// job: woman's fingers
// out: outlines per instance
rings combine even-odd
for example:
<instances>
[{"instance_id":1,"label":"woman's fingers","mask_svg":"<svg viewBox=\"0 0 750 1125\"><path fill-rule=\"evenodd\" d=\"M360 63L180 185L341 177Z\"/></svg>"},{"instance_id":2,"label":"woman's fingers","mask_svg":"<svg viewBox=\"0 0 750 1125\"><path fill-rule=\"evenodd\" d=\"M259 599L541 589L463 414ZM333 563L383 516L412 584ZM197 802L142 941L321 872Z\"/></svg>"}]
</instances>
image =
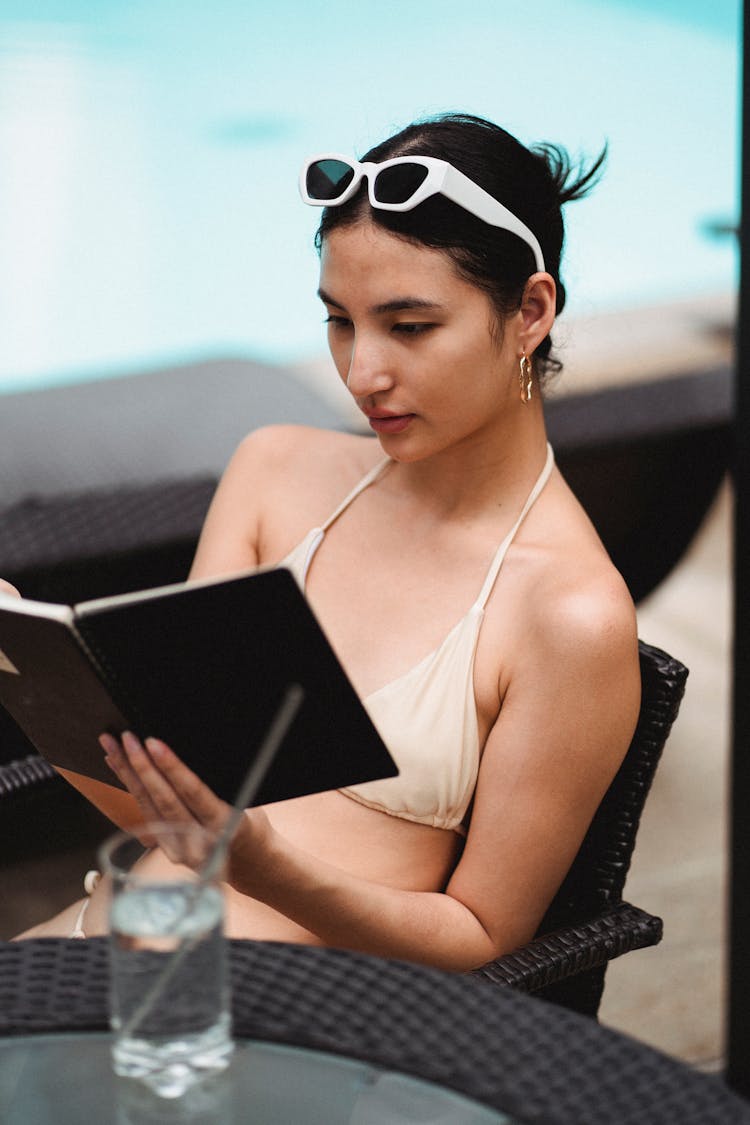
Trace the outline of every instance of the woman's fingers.
<instances>
[{"instance_id":1,"label":"woman's fingers","mask_svg":"<svg viewBox=\"0 0 750 1125\"><path fill-rule=\"evenodd\" d=\"M192 825L203 827L215 834L222 830L231 814L231 807L221 800L160 740L147 738L145 746L130 732L125 732L120 741L107 734L100 736L100 743L105 751L108 764L135 798L144 819L179 826ZM201 839L187 846L184 836L164 829L157 842L172 861L200 867L207 857L206 842Z\"/></svg>"},{"instance_id":2,"label":"woman's fingers","mask_svg":"<svg viewBox=\"0 0 750 1125\"><path fill-rule=\"evenodd\" d=\"M160 818L157 810L150 798L148 791L131 765L119 740L108 734L101 735L99 741L105 752L105 762L134 797L145 820L155 820Z\"/></svg>"},{"instance_id":3,"label":"woman's fingers","mask_svg":"<svg viewBox=\"0 0 750 1125\"><path fill-rule=\"evenodd\" d=\"M146 746L153 761L163 776L169 783L182 804L195 818L201 825L219 832L225 825L231 815L232 807L216 796L210 788L202 782L200 778L182 762L166 743L154 738L147 738Z\"/></svg>"},{"instance_id":4,"label":"woman's fingers","mask_svg":"<svg viewBox=\"0 0 750 1125\"><path fill-rule=\"evenodd\" d=\"M209 849L201 836L185 834L184 829L199 828L195 820L179 799L170 785L161 775L144 746L131 732L125 732L120 743L105 735L99 741L107 752L107 761L135 798L146 821L160 823L158 834L139 834L138 838L148 847L159 846L170 861L196 869L203 865Z\"/></svg>"},{"instance_id":5,"label":"woman's fingers","mask_svg":"<svg viewBox=\"0 0 750 1125\"><path fill-rule=\"evenodd\" d=\"M113 740L114 744L110 743L107 736L103 736L102 744L107 752L107 762L135 798L145 819L161 821L189 822L193 819L169 783L164 779L140 741L130 732L125 732L120 742Z\"/></svg>"}]
</instances>

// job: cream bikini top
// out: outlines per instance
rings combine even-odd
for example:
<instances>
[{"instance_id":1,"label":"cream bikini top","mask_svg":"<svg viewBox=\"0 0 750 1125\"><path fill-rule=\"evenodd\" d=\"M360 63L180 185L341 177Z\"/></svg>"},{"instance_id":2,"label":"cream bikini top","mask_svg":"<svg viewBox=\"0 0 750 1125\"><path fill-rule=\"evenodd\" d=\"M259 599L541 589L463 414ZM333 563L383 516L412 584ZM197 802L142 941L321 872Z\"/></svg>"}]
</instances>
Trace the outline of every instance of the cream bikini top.
<instances>
[{"instance_id":1,"label":"cream bikini top","mask_svg":"<svg viewBox=\"0 0 750 1125\"><path fill-rule=\"evenodd\" d=\"M340 790L343 794L369 807L411 821L460 832L476 784L481 753L473 683L475 654L484 611L506 554L522 522L548 480L554 464L553 451L548 444L546 462L513 527L498 548L476 601L440 644L410 670L366 697L362 702L399 768L399 776ZM378 479L390 462L389 458L372 469L350 493L322 526L313 528L279 565L289 568L304 593L309 565L329 528L364 489Z\"/></svg>"}]
</instances>

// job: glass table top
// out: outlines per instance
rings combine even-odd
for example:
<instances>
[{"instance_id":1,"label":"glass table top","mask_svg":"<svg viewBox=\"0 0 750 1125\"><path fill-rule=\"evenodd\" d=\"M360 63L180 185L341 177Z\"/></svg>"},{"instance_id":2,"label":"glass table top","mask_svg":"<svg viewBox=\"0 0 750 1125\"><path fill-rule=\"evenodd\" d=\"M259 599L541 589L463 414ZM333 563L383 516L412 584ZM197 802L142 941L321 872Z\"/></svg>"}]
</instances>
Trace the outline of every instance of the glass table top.
<instances>
[{"instance_id":1,"label":"glass table top","mask_svg":"<svg viewBox=\"0 0 750 1125\"><path fill-rule=\"evenodd\" d=\"M294 1047L254 1041L238 1041L230 1067L221 1075L195 1087L175 1102L160 1098L140 1082L116 1077L110 1066L110 1036L105 1033L69 1033L0 1039L0 1119L4 1125L110 1125L241 1125L407 1125L412 1122L432 1125L522 1125L519 1121L443 1087L346 1057Z\"/></svg>"}]
</instances>

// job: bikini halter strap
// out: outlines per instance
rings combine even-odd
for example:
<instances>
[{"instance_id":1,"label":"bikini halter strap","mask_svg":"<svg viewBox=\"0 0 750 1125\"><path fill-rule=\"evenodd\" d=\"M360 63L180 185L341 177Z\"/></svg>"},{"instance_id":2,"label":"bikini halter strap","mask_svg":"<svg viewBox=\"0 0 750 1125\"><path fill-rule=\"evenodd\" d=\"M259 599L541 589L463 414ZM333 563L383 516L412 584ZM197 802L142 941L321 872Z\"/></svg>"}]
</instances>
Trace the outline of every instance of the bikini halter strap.
<instances>
[{"instance_id":1,"label":"bikini halter strap","mask_svg":"<svg viewBox=\"0 0 750 1125\"><path fill-rule=\"evenodd\" d=\"M554 456L552 448L548 442L546 460L544 466L525 503L517 520L500 545L493 560L476 603L479 607L484 608L493 588L508 549L527 514L544 488L551 474L554 464Z\"/></svg>"},{"instance_id":2,"label":"bikini halter strap","mask_svg":"<svg viewBox=\"0 0 750 1125\"><path fill-rule=\"evenodd\" d=\"M359 495L363 491L378 478L384 470L391 462L391 458L386 458L374 466L359 482L344 499L335 510L328 518L319 530L325 532L345 510Z\"/></svg>"}]
</instances>

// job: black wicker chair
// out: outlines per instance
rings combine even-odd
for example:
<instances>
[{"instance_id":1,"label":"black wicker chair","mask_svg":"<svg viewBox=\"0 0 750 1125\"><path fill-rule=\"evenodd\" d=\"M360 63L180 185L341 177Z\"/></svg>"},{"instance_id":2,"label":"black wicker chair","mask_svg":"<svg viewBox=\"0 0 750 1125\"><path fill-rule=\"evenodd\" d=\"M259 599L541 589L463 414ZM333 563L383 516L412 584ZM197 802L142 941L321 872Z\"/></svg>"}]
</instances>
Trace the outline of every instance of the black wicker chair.
<instances>
[{"instance_id":1,"label":"black wicker chair","mask_svg":"<svg viewBox=\"0 0 750 1125\"><path fill-rule=\"evenodd\" d=\"M659 649L640 642L642 697L639 721L629 750L595 816L575 860L541 924L537 937L528 945L477 970L479 976L526 991L593 1017L599 1010L607 962L629 951L654 945L662 939L662 920L621 900L642 810L657 766L683 697L688 670L678 661Z\"/></svg>"}]
</instances>

